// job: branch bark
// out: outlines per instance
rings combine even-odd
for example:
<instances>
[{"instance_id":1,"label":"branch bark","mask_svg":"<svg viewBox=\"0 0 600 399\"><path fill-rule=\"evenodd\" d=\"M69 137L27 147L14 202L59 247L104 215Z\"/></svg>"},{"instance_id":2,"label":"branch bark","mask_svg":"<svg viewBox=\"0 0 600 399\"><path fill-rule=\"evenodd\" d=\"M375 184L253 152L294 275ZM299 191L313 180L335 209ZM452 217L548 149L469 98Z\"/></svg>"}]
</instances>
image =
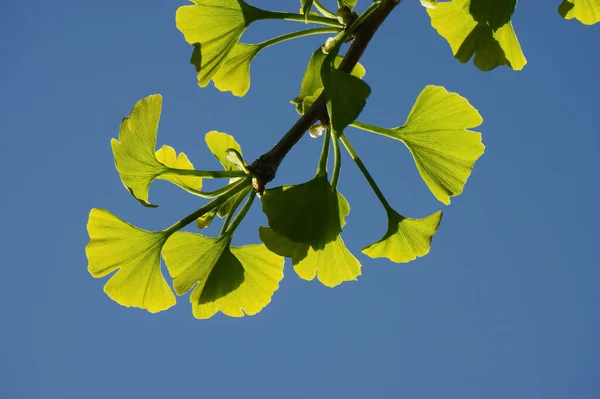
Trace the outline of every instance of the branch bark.
<instances>
[{"instance_id":1,"label":"branch bark","mask_svg":"<svg viewBox=\"0 0 600 399\"><path fill-rule=\"evenodd\" d=\"M250 168L256 179L255 186L258 192L262 192L266 184L274 179L279 166L289 152L302 137L308 129L320 120L324 122L329 120L326 108L325 92L323 92L313 104L275 145L271 150L261 156L253 162ZM344 72L350 73L358 62L376 31L401 0L384 0L379 8L372 13L356 30L354 39L338 69Z\"/></svg>"}]
</instances>

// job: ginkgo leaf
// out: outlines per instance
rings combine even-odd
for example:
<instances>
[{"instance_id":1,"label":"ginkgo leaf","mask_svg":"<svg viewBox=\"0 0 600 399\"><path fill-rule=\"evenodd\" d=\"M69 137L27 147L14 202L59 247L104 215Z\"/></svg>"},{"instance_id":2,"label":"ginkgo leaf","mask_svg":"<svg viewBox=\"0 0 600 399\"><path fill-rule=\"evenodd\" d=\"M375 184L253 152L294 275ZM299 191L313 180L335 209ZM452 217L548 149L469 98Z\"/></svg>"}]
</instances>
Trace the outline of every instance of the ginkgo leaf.
<instances>
[{"instance_id":1,"label":"ginkgo leaf","mask_svg":"<svg viewBox=\"0 0 600 399\"><path fill-rule=\"evenodd\" d=\"M449 2L439 2L436 7L427 9L432 25L442 37L448 41L456 58L463 63L468 62L474 54L474 65L484 71L489 71L500 65L506 65L515 70L521 70L527 62L524 56L510 20L516 6L516 0L453 0Z\"/></svg>"},{"instance_id":2,"label":"ginkgo leaf","mask_svg":"<svg viewBox=\"0 0 600 399\"><path fill-rule=\"evenodd\" d=\"M341 231L340 211L336 192L331 186L326 176L318 176L307 182L297 185L278 187L266 190L262 198L262 208L268 219L270 227L276 232L295 242L307 244L316 249L324 248L325 244L336 239Z\"/></svg>"},{"instance_id":3,"label":"ginkgo leaf","mask_svg":"<svg viewBox=\"0 0 600 399\"><path fill-rule=\"evenodd\" d=\"M361 79L333 68L328 74L322 75L327 102L326 102L328 114L330 118L332 128L337 132L342 132L345 127L356 119L366 104L366 100L371 91L370 87Z\"/></svg>"},{"instance_id":4,"label":"ginkgo leaf","mask_svg":"<svg viewBox=\"0 0 600 399\"><path fill-rule=\"evenodd\" d=\"M176 152L171 146L163 145L155 154L157 160L163 164L171 168L187 170L193 170L194 166L189 160L185 153L182 152L178 154ZM175 175L167 173L157 176L157 179L167 180L187 190L192 192L201 190L202 185L202 178L195 176L182 176L175 174Z\"/></svg>"},{"instance_id":5,"label":"ginkgo leaf","mask_svg":"<svg viewBox=\"0 0 600 399\"><path fill-rule=\"evenodd\" d=\"M193 169L193 166L185 154L181 153L177 157L174 148L166 146L155 152L156 140L162 105L162 97L156 93L137 102L129 116L124 118L121 124L119 134L119 140L112 139L111 142L116 168L124 185L143 206L154 207L148 200L148 194L151 183L157 178L167 180L187 190L194 189L199 191L203 183L200 177L181 176L177 175L177 169Z\"/></svg>"},{"instance_id":6,"label":"ginkgo leaf","mask_svg":"<svg viewBox=\"0 0 600 399\"><path fill-rule=\"evenodd\" d=\"M252 60L261 49L261 46L254 44L238 44L233 47L226 60L212 78L215 87L221 91L229 91L234 95L240 97L244 96L248 92L250 85L250 64Z\"/></svg>"},{"instance_id":7,"label":"ginkgo leaf","mask_svg":"<svg viewBox=\"0 0 600 399\"><path fill-rule=\"evenodd\" d=\"M339 234L333 241L327 242L322 249L313 249L307 244L298 243L276 233L271 228L259 227L259 236L269 250L279 255L291 258L294 269L301 278L310 281L317 277L318 281L329 287L335 287L343 282L356 280L361 273L361 263L350 253Z\"/></svg>"},{"instance_id":8,"label":"ginkgo leaf","mask_svg":"<svg viewBox=\"0 0 600 399\"><path fill-rule=\"evenodd\" d=\"M176 303L175 297L160 271L160 254L163 246L169 235L164 232L151 232L139 229L121 220L116 216L105 210L96 208L91 210L87 227L90 240L86 247L86 254L88 261L88 270L93 277L99 278L119 269L109 280L103 289L111 299L124 306L143 308L153 313L168 309Z\"/></svg>"},{"instance_id":9,"label":"ginkgo leaf","mask_svg":"<svg viewBox=\"0 0 600 399\"><path fill-rule=\"evenodd\" d=\"M564 0L560 5L558 10L561 16L566 19L570 19L575 18L584 24L591 25L600 22L600 0Z\"/></svg>"},{"instance_id":10,"label":"ginkgo leaf","mask_svg":"<svg viewBox=\"0 0 600 399\"><path fill-rule=\"evenodd\" d=\"M384 236L378 241L368 246L361 251L371 258L379 258L383 257L397 263L406 263L423 256L429 252L433 235L436 233L443 213L440 211L421 219L416 219L406 218L394 211L388 210L388 229Z\"/></svg>"},{"instance_id":11,"label":"ginkgo leaf","mask_svg":"<svg viewBox=\"0 0 600 399\"><path fill-rule=\"evenodd\" d=\"M264 245L254 245L239 247L229 247L231 237L227 235L216 238L205 237L201 235L184 232L174 234L166 243L163 250L163 258L172 277L175 290L181 296L193 288L190 299L194 316L200 319L210 318L219 311L229 316L240 317L245 315L254 315L269 303L283 276L284 259L266 249Z\"/></svg>"},{"instance_id":12,"label":"ginkgo leaf","mask_svg":"<svg viewBox=\"0 0 600 399\"><path fill-rule=\"evenodd\" d=\"M222 165L225 170L230 171L239 170L238 166L228 158L228 150L232 149L242 154L241 148L233 136L216 131L210 131L205 136L205 140L209 149ZM242 193L234 196L218 208L218 213L219 217L223 217L227 215L233 206L237 201L238 197L246 194ZM233 178L229 180L231 184L240 178Z\"/></svg>"},{"instance_id":13,"label":"ginkgo leaf","mask_svg":"<svg viewBox=\"0 0 600 399\"><path fill-rule=\"evenodd\" d=\"M191 62L195 65L198 75L198 83L200 87L205 87L223 64L248 25L254 21L265 18L268 13L255 7L250 6L241 0L193 0L194 5L183 6L178 9L176 15L176 26L183 34L186 41L195 47Z\"/></svg>"},{"instance_id":14,"label":"ginkgo leaf","mask_svg":"<svg viewBox=\"0 0 600 399\"><path fill-rule=\"evenodd\" d=\"M321 68L327 55L319 47L313 54L310 59L301 84L301 90L297 97L290 101L291 103L296 105L296 109L299 114L304 114L305 112L312 104L321 93L323 89L323 84L321 76ZM365 68L360 64L358 62L352 71L352 75L362 79L366 72ZM338 68L344 57L336 56L333 67Z\"/></svg>"},{"instance_id":15,"label":"ginkgo leaf","mask_svg":"<svg viewBox=\"0 0 600 399\"><path fill-rule=\"evenodd\" d=\"M479 126L482 122L482 118L476 109L464 98L457 94L446 91L442 86L427 86L420 94L411 111L404 126L391 129L375 127L366 128L370 131L402 141L411 151L420 174L423 179L436 198L447 206L450 202L450 197L460 195L476 161L484 152L484 146L481 141L481 134L466 129ZM361 127L359 123L355 127Z\"/></svg>"}]
</instances>

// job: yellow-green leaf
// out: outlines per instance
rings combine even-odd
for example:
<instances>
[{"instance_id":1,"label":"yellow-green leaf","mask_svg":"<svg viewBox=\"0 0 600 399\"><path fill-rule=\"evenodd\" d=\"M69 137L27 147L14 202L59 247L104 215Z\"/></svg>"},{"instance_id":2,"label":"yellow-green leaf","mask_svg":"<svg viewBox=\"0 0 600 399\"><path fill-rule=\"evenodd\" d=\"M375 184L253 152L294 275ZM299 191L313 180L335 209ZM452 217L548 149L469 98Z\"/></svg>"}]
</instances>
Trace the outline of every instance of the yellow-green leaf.
<instances>
[{"instance_id":1,"label":"yellow-green leaf","mask_svg":"<svg viewBox=\"0 0 600 399\"><path fill-rule=\"evenodd\" d=\"M222 91L229 91L234 95L240 97L244 96L248 92L250 85L250 64L252 60L261 49L260 45L252 44L238 44L233 47L226 60L212 78L216 88Z\"/></svg>"},{"instance_id":2,"label":"yellow-green leaf","mask_svg":"<svg viewBox=\"0 0 600 399\"><path fill-rule=\"evenodd\" d=\"M209 318L219 311L229 316L240 317L245 315L254 315L269 303L283 276L283 258L267 250L263 244L229 248L230 237L211 238L191 233L175 233L164 246L163 255L169 272L174 279L174 287L177 294L182 295L193 288L190 299L194 316L200 319Z\"/></svg>"},{"instance_id":3,"label":"yellow-green leaf","mask_svg":"<svg viewBox=\"0 0 600 399\"><path fill-rule=\"evenodd\" d=\"M157 132L162 106L162 97L156 93L137 102L129 116L123 119L119 132L119 140L112 139L111 142L116 168L124 185L137 200L144 206L155 207L148 200L149 187L156 178L167 180L187 190L200 190L202 183L201 177L180 176L177 173L177 169L193 169L193 166L184 153L177 155L173 148L166 146L155 152Z\"/></svg>"},{"instance_id":4,"label":"yellow-green leaf","mask_svg":"<svg viewBox=\"0 0 600 399\"><path fill-rule=\"evenodd\" d=\"M163 164L171 168L187 170L193 170L194 168L193 164L189 161L188 157L182 152L178 154L176 152L171 146L163 145L155 154L157 160ZM198 191L202 188L202 178L194 176L182 176L174 174L165 173L157 177L158 179L167 180L191 192Z\"/></svg>"},{"instance_id":5,"label":"yellow-green leaf","mask_svg":"<svg viewBox=\"0 0 600 399\"><path fill-rule=\"evenodd\" d=\"M90 240L86 248L86 253L88 260L88 270L92 276L97 278L102 277L118 269L105 285L104 290L111 299L124 306L143 308L153 313L165 310L174 305L176 300L160 269L160 252L168 236L163 232L151 232L139 229L121 220L113 214L103 209L91 209L87 227Z\"/></svg>"},{"instance_id":6,"label":"yellow-green leaf","mask_svg":"<svg viewBox=\"0 0 600 399\"><path fill-rule=\"evenodd\" d=\"M506 65L515 70L521 70L527 62L524 56L510 20L516 5L516 0L453 0L449 2L439 2L435 8L427 8L432 25L442 37L446 39L451 46L454 56L463 63L468 62L474 54L474 65L484 71L489 71L500 65Z\"/></svg>"},{"instance_id":7,"label":"yellow-green leaf","mask_svg":"<svg viewBox=\"0 0 600 399\"><path fill-rule=\"evenodd\" d=\"M237 151L239 154L243 154L241 148L233 136L216 131L210 131L205 136L205 140L209 149L222 165L225 170L230 171L240 170L238 166L228 158L228 150L232 149ZM218 214L220 218L226 216L236 202L239 196L246 195L241 193L233 197L221 206L219 207ZM234 182L239 179L237 178L230 179L230 183Z\"/></svg>"},{"instance_id":8,"label":"yellow-green leaf","mask_svg":"<svg viewBox=\"0 0 600 399\"><path fill-rule=\"evenodd\" d=\"M322 249L314 249L309 245L296 242L274 232L271 228L259 227L259 236L268 249L282 256L290 257L295 271L302 279L310 281L317 277L318 281L329 287L335 287L343 282L356 280L361 273L361 264L350 252L339 235L332 241L326 243Z\"/></svg>"},{"instance_id":9,"label":"yellow-green leaf","mask_svg":"<svg viewBox=\"0 0 600 399\"><path fill-rule=\"evenodd\" d=\"M406 263L423 256L429 252L433 235L436 233L443 213L440 211L421 219L414 219L406 218L391 209L388 213L388 229L384 236L378 241L364 248L362 252L372 258L379 258L383 257L397 263Z\"/></svg>"},{"instance_id":10,"label":"yellow-green leaf","mask_svg":"<svg viewBox=\"0 0 600 399\"><path fill-rule=\"evenodd\" d=\"M559 7L559 12L562 17L566 19L570 19L574 18L587 25L591 25L600 22L600 0L564 0Z\"/></svg>"},{"instance_id":11,"label":"yellow-green leaf","mask_svg":"<svg viewBox=\"0 0 600 399\"><path fill-rule=\"evenodd\" d=\"M195 46L191 61L196 67L199 86L205 87L221 67L249 24L254 21L261 18L263 11L248 5L240 0L193 0L194 5L183 6L178 9L176 15L176 26L184 35L186 41Z\"/></svg>"},{"instance_id":12,"label":"yellow-green leaf","mask_svg":"<svg viewBox=\"0 0 600 399\"><path fill-rule=\"evenodd\" d=\"M479 126L482 122L482 118L476 109L464 98L457 94L446 91L442 86L427 86L419 96L404 126L391 129L375 127L367 128L372 132L402 141L411 151L420 174L427 185L437 199L447 205L451 202L449 197L461 194L476 161L484 152L484 146L481 141L481 134L466 129Z\"/></svg>"}]
</instances>

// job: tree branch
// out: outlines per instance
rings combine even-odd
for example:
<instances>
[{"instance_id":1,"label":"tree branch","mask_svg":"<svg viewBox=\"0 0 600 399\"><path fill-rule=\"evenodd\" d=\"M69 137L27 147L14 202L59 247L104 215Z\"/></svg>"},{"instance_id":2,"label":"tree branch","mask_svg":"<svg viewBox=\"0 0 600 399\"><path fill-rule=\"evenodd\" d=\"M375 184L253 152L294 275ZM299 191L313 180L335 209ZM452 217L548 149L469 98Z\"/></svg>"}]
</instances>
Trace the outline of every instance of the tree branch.
<instances>
[{"instance_id":1,"label":"tree branch","mask_svg":"<svg viewBox=\"0 0 600 399\"><path fill-rule=\"evenodd\" d=\"M258 192L262 192L265 185L274 179L278 168L280 164L288 153L295 145L309 128L319 120L324 121L329 121L326 108L325 92L323 92L308 110L298 120L270 151L262 155L252 163L250 168L256 179L255 186ZM401 0L384 0L379 8L372 13L356 30L354 39L338 69L344 72L350 73L358 62L376 31Z\"/></svg>"}]
</instances>

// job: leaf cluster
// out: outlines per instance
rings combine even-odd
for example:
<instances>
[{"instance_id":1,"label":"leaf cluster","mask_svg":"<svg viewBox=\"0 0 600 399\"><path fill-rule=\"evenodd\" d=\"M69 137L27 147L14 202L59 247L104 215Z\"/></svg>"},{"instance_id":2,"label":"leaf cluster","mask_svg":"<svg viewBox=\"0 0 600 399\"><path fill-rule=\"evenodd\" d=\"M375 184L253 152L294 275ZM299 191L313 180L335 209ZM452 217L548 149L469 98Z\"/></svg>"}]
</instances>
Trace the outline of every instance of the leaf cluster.
<instances>
[{"instance_id":1,"label":"leaf cluster","mask_svg":"<svg viewBox=\"0 0 600 399\"><path fill-rule=\"evenodd\" d=\"M462 192L477 160L485 152L480 133L472 130L484 122L479 113L466 99L437 85L423 88L404 122L395 127L382 127L357 120L372 93L365 79L367 70L356 61L346 69L341 67L349 59L341 53L346 42L356 46L362 31L376 29L383 7L391 11L401 0L377 0L359 14L354 11L356 0L339 0L335 13L316 0L301 0L299 13L263 10L239 0L192 0L192 4L178 8L175 23L193 49L191 58L200 88L212 82L217 89L243 97L250 89L250 63L263 49L287 41L315 34L333 34L311 54L298 95L291 101L302 118L317 107L324 107L320 122L310 128L310 134L324 141L314 177L305 183L264 189L259 171L244 161L241 147L232 136L215 130L206 134L206 144L223 168L218 170L197 170L184 153L166 145L155 149L163 98L157 94L141 99L122 122L117 138L111 141L116 169L124 186L139 203L147 207L156 207L148 197L153 180L163 179L208 202L162 231L147 231L127 223L105 209L92 209L87 226L90 240L86 248L89 274L99 278L114 273L103 288L109 297L121 305L142 308L155 313L174 306L177 295L189 294L193 316L204 320L219 312L236 317L256 314L269 303L283 276L284 258L290 258L295 272L304 280L316 279L329 288L356 279L362 274L360 261L349 251L342 238L351 205L336 187L341 173L341 147L346 150L370 186L387 214L387 229L380 238L365 246L361 253L372 258L385 258L396 263L407 263L427 254L442 219L441 209L423 217L406 217L391 206L344 132L350 127L401 142L413 157L416 168L434 197L445 205ZM518 0L421 0L436 31L448 42L455 58L464 63L472 59L477 68L486 72L501 66L520 71L527 63L511 22ZM324 25L318 28L303 29L254 44L240 43L244 31L253 23L269 18ZM258 228L261 243L237 247L230 245L235 232L258 196L269 224ZM560 16L590 24L600 21L600 0L565 0L559 7ZM217 237L181 230L192 224L200 231L218 220L223 224ZM227 179L217 190L203 191L203 179ZM173 283L169 284L161 271L162 258ZM331 153L333 160L333 171L326 170Z\"/></svg>"}]
</instances>

